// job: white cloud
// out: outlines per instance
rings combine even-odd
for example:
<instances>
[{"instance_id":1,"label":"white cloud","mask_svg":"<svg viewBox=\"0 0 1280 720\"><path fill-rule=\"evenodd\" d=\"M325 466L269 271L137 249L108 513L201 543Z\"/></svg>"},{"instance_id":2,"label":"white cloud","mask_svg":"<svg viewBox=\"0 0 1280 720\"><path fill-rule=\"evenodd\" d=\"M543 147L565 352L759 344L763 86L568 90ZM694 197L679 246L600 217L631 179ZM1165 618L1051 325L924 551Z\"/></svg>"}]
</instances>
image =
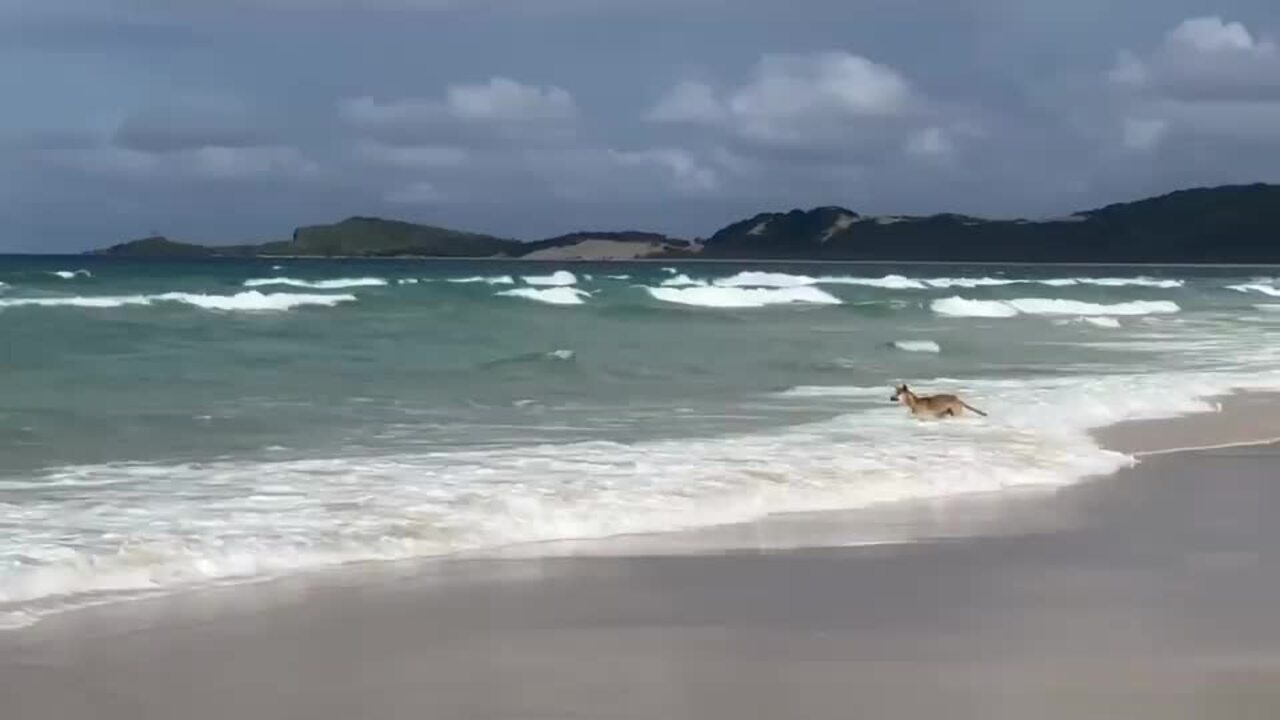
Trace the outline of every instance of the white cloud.
<instances>
[{"instance_id":1,"label":"white cloud","mask_svg":"<svg viewBox=\"0 0 1280 720\"><path fill-rule=\"evenodd\" d=\"M1172 49L1184 49L1191 52L1203 53L1234 52L1238 51L1249 53L1261 52L1274 53L1274 46L1256 41L1248 29L1239 22L1225 22L1219 17L1202 17L1186 20L1168 33L1166 40L1167 46Z\"/></svg>"},{"instance_id":2,"label":"white cloud","mask_svg":"<svg viewBox=\"0 0 1280 720\"><path fill-rule=\"evenodd\" d=\"M541 86L525 84L508 78L496 77L482 83L449 85L441 98L403 98L391 100L380 100L370 97L358 97L341 100L338 105L339 117L349 124L371 131L438 127L449 124L483 124L512 127L563 126L572 124L579 114L576 104L570 92L556 86Z\"/></svg>"},{"instance_id":3,"label":"white cloud","mask_svg":"<svg viewBox=\"0 0 1280 720\"><path fill-rule=\"evenodd\" d=\"M714 190L720 185L717 173L697 160L692 153L682 149L670 148L656 148L639 151L610 151L613 158L621 165L625 167L655 168L669 173L676 189L687 192L702 192Z\"/></svg>"},{"instance_id":4,"label":"white cloud","mask_svg":"<svg viewBox=\"0 0 1280 720\"><path fill-rule=\"evenodd\" d=\"M1203 17L1185 20L1166 34L1161 45L1144 57L1131 51L1122 52L1108 75L1109 82L1121 89L1186 100L1253 100L1280 99L1280 50L1274 41L1257 36L1240 22L1228 22L1219 17Z\"/></svg>"},{"instance_id":5,"label":"white cloud","mask_svg":"<svg viewBox=\"0 0 1280 720\"><path fill-rule=\"evenodd\" d=\"M686 81L677 85L659 100L648 116L656 121L728 126L745 137L768 142L802 142L819 137L827 139L846 131L854 124L889 120L907 114L915 103L915 94L906 79L892 68L846 52L834 51L812 54L773 54L762 57L753 70L747 83L718 96L712 88L702 83Z\"/></svg>"},{"instance_id":6,"label":"white cloud","mask_svg":"<svg viewBox=\"0 0 1280 720\"><path fill-rule=\"evenodd\" d=\"M936 158L950 156L955 150L955 145L950 133L942 128L935 126L930 126L909 135L904 146L905 152L909 155L921 158Z\"/></svg>"},{"instance_id":7,"label":"white cloud","mask_svg":"<svg viewBox=\"0 0 1280 720\"><path fill-rule=\"evenodd\" d=\"M1240 22L1229 22L1219 17L1188 18L1166 33L1161 43L1145 55L1129 51L1123 52L1105 79L1117 94L1117 111L1121 127L1120 144L1128 150L1148 151L1167 146L1176 147L1179 139L1198 137L1234 142L1280 142L1280 48L1275 42L1254 32Z\"/></svg>"},{"instance_id":8,"label":"white cloud","mask_svg":"<svg viewBox=\"0 0 1280 720\"><path fill-rule=\"evenodd\" d=\"M153 152L133 149L105 143L85 148L54 149L42 151L46 160L56 166L95 175L139 179L179 179L234 180L271 177L303 179L318 175L321 168L295 147L281 145L232 147L214 145L171 151Z\"/></svg>"},{"instance_id":9,"label":"white cloud","mask_svg":"<svg viewBox=\"0 0 1280 720\"><path fill-rule=\"evenodd\" d=\"M1164 137L1168 129L1168 121L1161 119L1137 118L1126 118L1123 123L1122 138L1122 143L1125 148L1133 150L1144 151L1150 150L1157 146Z\"/></svg>"},{"instance_id":10,"label":"white cloud","mask_svg":"<svg viewBox=\"0 0 1280 720\"><path fill-rule=\"evenodd\" d=\"M384 199L388 204L405 205L432 205L442 203L448 198L432 184L428 182L417 182L385 193Z\"/></svg>"},{"instance_id":11,"label":"white cloud","mask_svg":"<svg viewBox=\"0 0 1280 720\"><path fill-rule=\"evenodd\" d=\"M466 148L444 145L416 145L402 146L386 144L372 140L363 140L356 144L354 152L357 158L374 165L406 169L427 169L457 167L466 163L471 154Z\"/></svg>"},{"instance_id":12,"label":"white cloud","mask_svg":"<svg viewBox=\"0 0 1280 720\"><path fill-rule=\"evenodd\" d=\"M571 95L564 89L553 86L542 87L527 85L506 78L494 77L486 83L452 85L447 90L446 106L453 117L464 120L512 121L517 122L565 121L574 119L577 115L577 108Z\"/></svg>"},{"instance_id":13,"label":"white cloud","mask_svg":"<svg viewBox=\"0 0 1280 720\"><path fill-rule=\"evenodd\" d=\"M714 124L726 119L727 111L711 86L705 83L696 81L684 81L679 83L659 99L648 115L649 120L658 122Z\"/></svg>"}]
</instances>

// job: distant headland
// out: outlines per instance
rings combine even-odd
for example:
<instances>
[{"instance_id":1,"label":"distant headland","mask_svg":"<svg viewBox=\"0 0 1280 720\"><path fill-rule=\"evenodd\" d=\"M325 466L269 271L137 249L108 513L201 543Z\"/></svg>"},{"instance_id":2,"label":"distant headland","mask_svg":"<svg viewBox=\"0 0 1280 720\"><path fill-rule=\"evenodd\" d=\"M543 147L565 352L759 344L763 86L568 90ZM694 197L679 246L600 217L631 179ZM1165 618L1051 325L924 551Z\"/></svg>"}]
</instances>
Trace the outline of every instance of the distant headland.
<instances>
[{"instance_id":1,"label":"distant headland","mask_svg":"<svg viewBox=\"0 0 1280 720\"><path fill-rule=\"evenodd\" d=\"M973 262L1280 263L1280 185L1254 184L1188 189L1134 202L1120 203L1056 218L997 220L954 214L919 216L867 216L836 206L760 214L727 226L709 237L687 240L646 232L582 232L531 242L381 218L355 216L333 224L298 227L290 239L260 244L213 246L178 242L162 236L148 237L89 252L94 255L147 258L308 257L502 258L557 261L603 261L649 259L747 259Z\"/></svg>"}]
</instances>

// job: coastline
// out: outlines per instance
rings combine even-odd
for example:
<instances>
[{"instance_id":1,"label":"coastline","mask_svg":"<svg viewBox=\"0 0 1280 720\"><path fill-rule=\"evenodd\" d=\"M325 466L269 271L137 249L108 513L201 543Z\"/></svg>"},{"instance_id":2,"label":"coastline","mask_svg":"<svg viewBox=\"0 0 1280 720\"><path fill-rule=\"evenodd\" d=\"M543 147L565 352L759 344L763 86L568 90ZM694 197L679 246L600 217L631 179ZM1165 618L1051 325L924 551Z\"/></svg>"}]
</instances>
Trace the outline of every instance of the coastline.
<instances>
[{"instance_id":1,"label":"coastline","mask_svg":"<svg viewBox=\"0 0 1280 720\"><path fill-rule=\"evenodd\" d=\"M533 265L583 264L604 265L658 264L663 265L691 263L696 264L732 263L753 265L776 264L780 265L931 266L947 267L976 265L998 267L1095 267L1114 268L1121 267L1194 269L1198 268L1221 269L1280 268L1280 262L1264 263L1132 262L1076 262L957 260L883 260L779 258L692 257L592 259L549 259L483 256L466 257L434 256L287 255L174 257L118 256L70 253L64 255L22 254L13 257L44 258L105 258L115 261L174 262L229 261L261 261L290 260L435 262L487 262L526 263Z\"/></svg>"},{"instance_id":2,"label":"coastline","mask_svg":"<svg viewBox=\"0 0 1280 720\"><path fill-rule=\"evenodd\" d=\"M1280 448L1262 437L1280 435L1273 394L1225 396L1221 412L1115 425L1096 434L1110 448L1136 454L1189 436L1205 445L1249 441L1247 447L1144 456L1132 469L1063 488L921 502L855 511L772 517L757 523L674 534L576 542L490 554L369 566L78 610L0 635L0 696L13 699L17 720L32 718L375 717L780 717L845 717L852 706L893 716L1003 717L1079 717L1100 710L1127 717L1204 717L1205 702L1258 702L1280 708L1280 633L1261 611L1280 588L1280 567L1265 560L1265 543L1279 536L1265 516ZM1173 614L1186 599L1169 585L1204 602Z\"/></svg>"}]
</instances>

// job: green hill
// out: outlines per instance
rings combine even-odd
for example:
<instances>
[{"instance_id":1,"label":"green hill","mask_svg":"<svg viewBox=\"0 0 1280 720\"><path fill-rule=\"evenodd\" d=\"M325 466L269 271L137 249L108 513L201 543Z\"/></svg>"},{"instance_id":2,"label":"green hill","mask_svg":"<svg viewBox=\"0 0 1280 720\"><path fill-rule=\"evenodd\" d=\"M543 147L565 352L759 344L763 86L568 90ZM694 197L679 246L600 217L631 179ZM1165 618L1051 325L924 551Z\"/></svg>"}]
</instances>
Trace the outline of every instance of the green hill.
<instances>
[{"instance_id":1,"label":"green hill","mask_svg":"<svg viewBox=\"0 0 1280 720\"><path fill-rule=\"evenodd\" d=\"M371 257L410 256L453 257L489 257L517 251L521 246L519 242L486 235L400 221L366 217L353 217L334 224L298 227L289 243L264 246L258 254L267 255L361 256Z\"/></svg>"},{"instance_id":2,"label":"green hill","mask_svg":"<svg viewBox=\"0 0 1280 720\"><path fill-rule=\"evenodd\" d=\"M157 236L117 245L93 253L129 257L235 257L256 256L516 258L538 253L562 260L598 256L601 242L632 243L637 257L732 259L793 259L894 261L1021 262L1280 263L1280 185L1253 184L1184 190L1134 202L1114 204L1064 217L1039 220L993 220L955 214L920 216L867 216L835 205L780 213L762 213L723 228L701 243L636 231L577 233L530 243L438 227L370 217L354 217L332 224L306 226L296 229L291 240L254 245L204 246L176 242Z\"/></svg>"}]
</instances>

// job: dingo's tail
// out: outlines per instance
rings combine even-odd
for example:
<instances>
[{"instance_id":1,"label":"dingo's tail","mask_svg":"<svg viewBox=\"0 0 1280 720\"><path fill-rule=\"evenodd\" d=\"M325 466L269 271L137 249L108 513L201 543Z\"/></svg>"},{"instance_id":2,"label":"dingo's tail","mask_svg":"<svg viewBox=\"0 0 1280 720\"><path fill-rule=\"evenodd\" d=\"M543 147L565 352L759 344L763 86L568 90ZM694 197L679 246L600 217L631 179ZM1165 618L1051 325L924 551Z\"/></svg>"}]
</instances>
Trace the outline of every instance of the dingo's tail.
<instances>
[{"instance_id":1,"label":"dingo's tail","mask_svg":"<svg viewBox=\"0 0 1280 720\"><path fill-rule=\"evenodd\" d=\"M981 416L986 417L988 416L987 413L972 406L967 403L968 402L961 401L962 405L969 410Z\"/></svg>"}]
</instances>

